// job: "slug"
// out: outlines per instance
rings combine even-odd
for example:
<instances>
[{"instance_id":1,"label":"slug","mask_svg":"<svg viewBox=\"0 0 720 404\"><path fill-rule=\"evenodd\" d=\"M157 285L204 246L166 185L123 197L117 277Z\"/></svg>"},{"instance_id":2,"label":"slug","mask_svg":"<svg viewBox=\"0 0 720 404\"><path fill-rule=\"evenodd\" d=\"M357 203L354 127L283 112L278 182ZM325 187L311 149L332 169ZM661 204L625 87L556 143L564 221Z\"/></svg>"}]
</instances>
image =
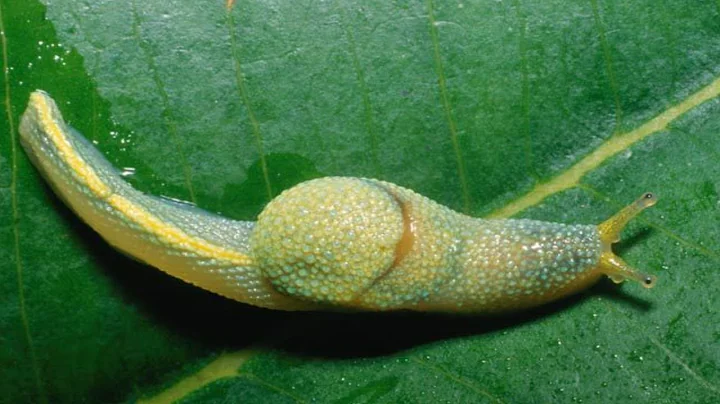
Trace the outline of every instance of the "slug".
<instances>
[{"instance_id":1,"label":"slug","mask_svg":"<svg viewBox=\"0 0 720 404\"><path fill-rule=\"evenodd\" d=\"M136 259L201 288L247 304L278 310L399 310L486 313L521 309L540 305L585 289L604 275L616 282L632 279L649 288L655 284L655 277L634 270L610 250L628 221L657 201L653 194L647 193L600 225L562 224L531 220L489 220L465 216L405 188L386 182L367 178L329 177L305 181L274 198L264 209L256 222L231 220L186 204L145 194L131 187L89 141L65 123L55 103L44 91L34 91L20 122L21 142L31 160L63 201L112 246Z\"/></svg>"}]
</instances>

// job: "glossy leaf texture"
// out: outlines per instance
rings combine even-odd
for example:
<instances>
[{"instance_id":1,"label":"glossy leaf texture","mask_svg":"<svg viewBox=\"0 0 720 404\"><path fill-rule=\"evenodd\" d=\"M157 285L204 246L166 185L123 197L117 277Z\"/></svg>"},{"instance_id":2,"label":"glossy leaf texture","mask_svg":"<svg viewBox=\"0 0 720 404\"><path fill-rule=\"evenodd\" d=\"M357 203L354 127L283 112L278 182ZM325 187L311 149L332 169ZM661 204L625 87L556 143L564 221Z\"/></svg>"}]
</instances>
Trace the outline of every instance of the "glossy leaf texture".
<instances>
[{"instance_id":1,"label":"glossy leaf texture","mask_svg":"<svg viewBox=\"0 0 720 404\"><path fill-rule=\"evenodd\" d=\"M720 237L719 228L720 156L720 12L717 2L637 1L338 1L148 1L0 0L3 108L0 127L0 401L16 402L334 402L338 403L443 402L712 402L720 400ZM467 214L523 217L571 223L598 223L645 191L656 191L660 202L630 226L616 250L630 263L659 277L653 290L603 281L583 294L544 308L502 317L432 315L412 313L284 313L258 309L219 298L135 262L114 251L59 201L33 168L17 142L19 117L34 89L45 89L56 99L66 119L89 138L142 191L184 200L235 219L253 220L271 197L299 182L324 175L374 177L400 184Z\"/></svg>"}]
</instances>

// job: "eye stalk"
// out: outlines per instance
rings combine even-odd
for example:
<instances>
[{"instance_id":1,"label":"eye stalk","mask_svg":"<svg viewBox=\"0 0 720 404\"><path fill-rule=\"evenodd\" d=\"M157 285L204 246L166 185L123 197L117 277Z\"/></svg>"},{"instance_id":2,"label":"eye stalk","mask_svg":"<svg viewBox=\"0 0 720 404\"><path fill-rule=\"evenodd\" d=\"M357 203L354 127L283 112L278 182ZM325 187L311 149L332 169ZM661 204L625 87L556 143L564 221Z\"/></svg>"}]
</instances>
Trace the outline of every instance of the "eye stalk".
<instances>
[{"instance_id":1,"label":"eye stalk","mask_svg":"<svg viewBox=\"0 0 720 404\"><path fill-rule=\"evenodd\" d=\"M598 228L603 249L598 266L601 272L607 275L614 283L620 283L629 279L637 281L646 288L652 288L655 284L657 278L653 275L647 274L639 271L633 268L612 252L612 245L620 240L620 234L630 220L631 220L644 210L654 205L657 201L657 197L652 192L646 192L639 198L599 225Z\"/></svg>"}]
</instances>

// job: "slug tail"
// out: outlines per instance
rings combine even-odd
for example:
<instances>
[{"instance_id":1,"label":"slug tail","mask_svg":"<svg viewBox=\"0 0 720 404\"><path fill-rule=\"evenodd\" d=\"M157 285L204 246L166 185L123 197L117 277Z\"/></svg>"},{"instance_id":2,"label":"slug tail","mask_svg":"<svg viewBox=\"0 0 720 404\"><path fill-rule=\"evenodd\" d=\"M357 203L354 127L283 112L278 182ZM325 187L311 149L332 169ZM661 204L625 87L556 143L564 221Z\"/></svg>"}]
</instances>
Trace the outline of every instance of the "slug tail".
<instances>
[{"instance_id":1,"label":"slug tail","mask_svg":"<svg viewBox=\"0 0 720 404\"><path fill-rule=\"evenodd\" d=\"M605 274L616 283L620 283L626 280L633 280L638 282L647 288L652 288L655 284L657 278L653 275L647 274L639 271L633 268L612 252L611 246L620 240L620 233L624 229L628 222L638 215L644 210L654 205L657 201L656 195L649 192L644 194L639 198L599 225L598 228L602 245L602 251L598 267L600 271Z\"/></svg>"},{"instance_id":2,"label":"slug tail","mask_svg":"<svg viewBox=\"0 0 720 404\"><path fill-rule=\"evenodd\" d=\"M20 140L29 157L57 194L69 207L111 245L130 256L182 280L226 297L258 306L291 310L298 308L294 301L277 293L265 280L251 257L248 243L255 223L223 218L190 205L144 194L125 182L114 167L92 144L65 122L55 102L44 91L36 91L31 94L28 106L21 119Z\"/></svg>"}]
</instances>

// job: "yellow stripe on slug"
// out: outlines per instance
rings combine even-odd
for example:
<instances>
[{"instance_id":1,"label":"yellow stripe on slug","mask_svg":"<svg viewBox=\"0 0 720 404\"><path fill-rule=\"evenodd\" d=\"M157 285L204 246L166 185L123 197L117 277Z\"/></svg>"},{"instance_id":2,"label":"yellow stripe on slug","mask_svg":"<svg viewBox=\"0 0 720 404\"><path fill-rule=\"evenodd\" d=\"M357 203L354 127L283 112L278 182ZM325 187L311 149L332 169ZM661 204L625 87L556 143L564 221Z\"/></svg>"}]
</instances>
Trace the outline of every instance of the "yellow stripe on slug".
<instances>
[{"instance_id":1,"label":"yellow stripe on slug","mask_svg":"<svg viewBox=\"0 0 720 404\"><path fill-rule=\"evenodd\" d=\"M105 199L111 195L111 189L104 183L100 179L96 174L75 151L52 116L52 110L49 105L47 95L40 91L36 91L31 94L28 108L34 108L36 109L40 126L58 150L65 162L73 171L75 175L85 183L88 187L98 198ZM36 156L40 158L43 156Z\"/></svg>"},{"instance_id":2,"label":"yellow stripe on slug","mask_svg":"<svg viewBox=\"0 0 720 404\"><path fill-rule=\"evenodd\" d=\"M134 222L140 225L146 230L169 244L178 245L184 245L194 252L206 256L222 260L235 265L244 266L251 265L253 261L249 256L211 244L205 241L191 236L179 229L158 218L151 213L124 197L117 195L112 195L107 200L109 204Z\"/></svg>"},{"instance_id":3,"label":"yellow stripe on slug","mask_svg":"<svg viewBox=\"0 0 720 404\"><path fill-rule=\"evenodd\" d=\"M38 122L42 130L58 151L60 157L73 173L88 189L95 197L104 201L124 216L162 241L172 245L184 245L190 250L200 255L219 259L237 265L244 266L252 264L251 258L245 254L236 252L194 237L157 217L143 207L120 195L114 193L112 187L105 183L94 170L75 149L53 115L56 108L49 97L41 91L31 93L28 109L34 108L37 114ZM36 154L37 159L41 159L46 156Z\"/></svg>"},{"instance_id":4,"label":"yellow stripe on slug","mask_svg":"<svg viewBox=\"0 0 720 404\"><path fill-rule=\"evenodd\" d=\"M279 294L266 279L251 257L249 247L249 239L255 226L253 222L237 221L217 216L196 208L144 194L123 180L111 164L77 132L65 123L54 101L45 92L37 91L31 94L28 107L22 117L20 128L21 141L28 154L59 196L87 223L111 245L133 257L184 281L231 299L261 307L289 310L308 309L311 304Z\"/></svg>"}]
</instances>

